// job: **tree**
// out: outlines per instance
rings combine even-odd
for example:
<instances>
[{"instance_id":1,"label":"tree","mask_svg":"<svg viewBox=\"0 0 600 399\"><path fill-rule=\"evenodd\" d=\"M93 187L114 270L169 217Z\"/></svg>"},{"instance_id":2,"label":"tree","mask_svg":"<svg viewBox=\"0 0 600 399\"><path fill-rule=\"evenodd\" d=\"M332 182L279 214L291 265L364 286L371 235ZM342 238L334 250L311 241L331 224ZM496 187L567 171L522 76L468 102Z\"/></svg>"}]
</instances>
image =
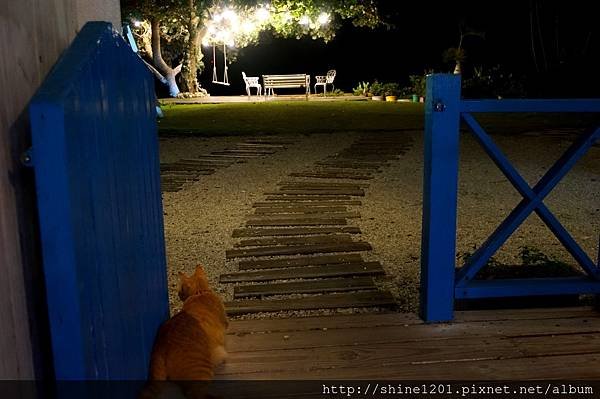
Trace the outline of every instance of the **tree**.
<instances>
[{"instance_id":1,"label":"tree","mask_svg":"<svg viewBox=\"0 0 600 399\"><path fill-rule=\"evenodd\" d=\"M350 20L355 26L372 28L381 23L374 0L271 0L268 4L253 0L231 0L227 2L219 0L122 0L124 16L137 22L134 31L142 49L147 57L152 60L152 68L157 77L168 84L172 96L179 95L179 90L175 79L180 71L182 76L181 83L184 92L197 93L202 91L196 77L203 68L202 43L209 45L218 44L240 49L258 41L260 32L270 29L276 36L301 38L308 35L314 39L331 40L344 20ZM177 67L170 67L163 57L162 40L166 40L171 64L178 62Z\"/></svg>"},{"instance_id":2,"label":"tree","mask_svg":"<svg viewBox=\"0 0 600 399\"><path fill-rule=\"evenodd\" d=\"M462 22L459 27L459 33L460 31L458 46L449 48L445 51L443 57L445 62L452 62L454 66L453 74L461 74L463 69L463 65L466 59L466 53L464 47L464 42L465 38L471 36L480 38L485 39L485 34L481 32L475 31L466 27Z\"/></svg>"}]
</instances>

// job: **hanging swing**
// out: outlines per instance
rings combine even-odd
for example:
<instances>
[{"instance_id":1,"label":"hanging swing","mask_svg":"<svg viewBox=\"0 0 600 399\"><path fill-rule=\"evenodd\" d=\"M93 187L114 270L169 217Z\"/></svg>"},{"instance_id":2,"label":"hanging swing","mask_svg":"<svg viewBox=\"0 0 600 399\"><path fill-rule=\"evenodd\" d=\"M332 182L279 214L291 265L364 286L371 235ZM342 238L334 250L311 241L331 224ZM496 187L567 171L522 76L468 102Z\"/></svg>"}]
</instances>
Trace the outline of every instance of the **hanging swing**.
<instances>
[{"instance_id":1,"label":"hanging swing","mask_svg":"<svg viewBox=\"0 0 600 399\"><path fill-rule=\"evenodd\" d=\"M226 49L226 45L224 42L223 45L224 70L223 76L223 80L221 82L218 78L217 72L216 57L216 46L213 42L213 76L212 83L228 86L230 85L228 77L227 53Z\"/></svg>"}]
</instances>

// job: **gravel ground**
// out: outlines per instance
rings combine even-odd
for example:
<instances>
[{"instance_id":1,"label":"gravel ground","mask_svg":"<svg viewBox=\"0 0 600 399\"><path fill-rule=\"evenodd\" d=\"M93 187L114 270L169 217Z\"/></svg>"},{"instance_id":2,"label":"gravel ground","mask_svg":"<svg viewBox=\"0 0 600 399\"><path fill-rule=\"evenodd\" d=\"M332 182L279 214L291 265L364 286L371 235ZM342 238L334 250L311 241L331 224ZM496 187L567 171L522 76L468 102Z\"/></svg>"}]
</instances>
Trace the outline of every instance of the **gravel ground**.
<instances>
[{"instance_id":1,"label":"gravel ground","mask_svg":"<svg viewBox=\"0 0 600 399\"><path fill-rule=\"evenodd\" d=\"M299 171L319 160L350 145L356 134L329 134L304 136L285 136L296 143L273 155L231 166L188 186L178 193L165 193L163 200L165 212L165 229L172 310L178 310L179 302L176 298L177 271L190 273L198 263L205 265L213 286L228 301L232 295L232 286L218 284L219 274L236 271L236 262L225 262L225 250L232 248L235 241L231 236L232 229L240 227L251 210L252 202L260 200L264 191L275 189L277 182L293 171ZM402 132L412 136L414 144L410 151L371 180L361 207L351 209L360 211L363 218L353 221L363 229L362 239L372 244L375 249L364 258L381 261L388 275L377 280L380 285L391 290L398 300L401 311L414 311L418 305L418 288L420 248L422 167L423 142L421 132ZM457 251L470 252L482 242L519 201L520 197L471 137L465 134L462 142ZM598 234L600 226L600 149L595 146L550 195L546 203L585 250L595 259L598 249ZM535 183L570 142L554 136L496 136L495 140L531 184ZM524 246L537 248L547 255L569 263L574 263L561 245L536 216L532 216L517 231L495 257L503 263L517 263L518 250ZM194 157L242 140L238 138L173 138L161 140L161 160L168 161ZM328 312L299 312L305 315L332 313Z\"/></svg>"}]
</instances>

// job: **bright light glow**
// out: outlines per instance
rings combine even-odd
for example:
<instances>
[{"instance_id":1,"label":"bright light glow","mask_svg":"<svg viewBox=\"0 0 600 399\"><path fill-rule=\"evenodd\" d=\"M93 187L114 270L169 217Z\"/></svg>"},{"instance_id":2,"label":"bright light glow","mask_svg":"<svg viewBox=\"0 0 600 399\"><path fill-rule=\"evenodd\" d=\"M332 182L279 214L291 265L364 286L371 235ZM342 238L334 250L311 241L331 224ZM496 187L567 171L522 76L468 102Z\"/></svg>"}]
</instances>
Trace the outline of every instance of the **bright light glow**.
<instances>
[{"instance_id":1,"label":"bright light glow","mask_svg":"<svg viewBox=\"0 0 600 399\"><path fill-rule=\"evenodd\" d=\"M330 15L328 13L324 12L319 15L318 20L319 24L323 25L328 23L330 19Z\"/></svg>"},{"instance_id":2,"label":"bright light glow","mask_svg":"<svg viewBox=\"0 0 600 399\"><path fill-rule=\"evenodd\" d=\"M138 28L139 27L143 24L138 20L134 20L133 23L134 27Z\"/></svg>"},{"instance_id":3,"label":"bright light glow","mask_svg":"<svg viewBox=\"0 0 600 399\"><path fill-rule=\"evenodd\" d=\"M264 22L269 19L270 15L270 14L269 10L264 7L261 7L257 9L255 15L256 15L256 19L260 22Z\"/></svg>"},{"instance_id":4,"label":"bright light glow","mask_svg":"<svg viewBox=\"0 0 600 399\"><path fill-rule=\"evenodd\" d=\"M299 24L304 25L309 25L311 21L310 22L310 18L306 15L304 15L300 18L299 23Z\"/></svg>"},{"instance_id":5,"label":"bright light glow","mask_svg":"<svg viewBox=\"0 0 600 399\"><path fill-rule=\"evenodd\" d=\"M289 22L292 18L292 16L290 12L287 11L283 14L282 19L284 23L285 23Z\"/></svg>"},{"instance_id":6,"label":"bright light glow","mask_svg":"<svg viewBox=\"0 0 600 399\"><path fill-rule=\"evenodd\" d=\"M213 21L218 22L216 23L220 22L223 18L223 15L222 15L218 13L213 16Z\"/></svg>"},{"instance_id":7,"label":"bright light glow","mask_svg":"<svg viewBox=\"0 0 600 399\"><path fill-rule=\"evenodd\" d=\"M242 29L244 33L248 34L254 31L255 29L255 24L250 21L244 21L244 22L242 25Z\"/></svg>"},{"instance_id":8,"label":"bright light glow","mask_svg":"<svg viewBox=\"0 0 600 399\"><path fill-rule=\"evenodd\" d=\"M229 9L225 9L222 14L222 16L223 18L232 22L233 22L237 21L238 17L234 10Z\"/></svg>"}]
</instances>

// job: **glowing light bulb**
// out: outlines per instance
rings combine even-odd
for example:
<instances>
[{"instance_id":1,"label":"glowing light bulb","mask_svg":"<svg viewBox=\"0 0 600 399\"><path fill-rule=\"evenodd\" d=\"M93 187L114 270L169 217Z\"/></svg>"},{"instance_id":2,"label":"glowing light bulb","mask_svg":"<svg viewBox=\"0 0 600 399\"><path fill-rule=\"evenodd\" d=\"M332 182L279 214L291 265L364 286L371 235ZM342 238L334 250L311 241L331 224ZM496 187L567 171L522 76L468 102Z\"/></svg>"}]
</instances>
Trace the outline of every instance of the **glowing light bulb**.
<instances>
[{"instance_id":1,"label":"glowing light bulb","mask_svg":"<svg viewBox=\"0 0 600 399\"><path fill-rule=\"evenodd\" d=\"M238 17L236 13L233 10L229 9L225 9L222 14L222 17L227 20L234 22L236 21Z\"/></svg>"},{"instance_id":2,"label":"glowing light bulb","mask_svg":"<svg viewBox=\"0 0 600 399\"><path fill-rule=\"evenodd\" d=\"M255 24L250 21L245 21L242 25L242 29L244 33L248 34L255 30Z\"/></svg>"},{"instance_id":3,"label":"glowing light bulb","mask_svg":"<svg viewBox=\"0 0 600 399\"><path fill-rule=\"evenodd\" d=\"M143 24L138 20L134 20L133 23L134 27L138 28L139 27Z\"/></svg>"},{"instance_id":4,"label":"glowing light bulb","mask_svg":"<svg viewBox=\"0 0 600 399\"><path fill-rule=\"evenodd\" d=\"M213 21L217 22L217 23L221 21L223 19L223 15L218 13L213 16Z\"/></svg>"},{"instance_id":5,"label":"glowing light bulb","mask_svg":"<svg viewBox=\"0 0 600 399\"><path fill-rule=\"evenodd\" d=\"M328 13L324 12L320 14L318 18L318 23L322 25L326 24L328 23L330 19L330 15Z\"/></svg>"}]
</instances>

